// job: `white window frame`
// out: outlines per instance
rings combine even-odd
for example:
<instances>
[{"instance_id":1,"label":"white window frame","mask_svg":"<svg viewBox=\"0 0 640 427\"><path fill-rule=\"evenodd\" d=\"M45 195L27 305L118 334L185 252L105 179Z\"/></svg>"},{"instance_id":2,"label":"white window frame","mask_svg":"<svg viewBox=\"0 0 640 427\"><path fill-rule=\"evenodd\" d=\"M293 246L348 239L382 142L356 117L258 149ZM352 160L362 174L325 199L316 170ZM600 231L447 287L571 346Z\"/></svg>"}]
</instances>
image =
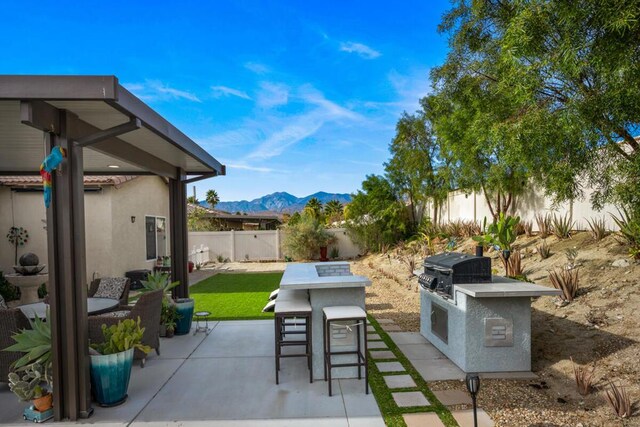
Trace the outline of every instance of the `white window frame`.
<instances>
[{"instance_id":1,"label":"white window frame","mask_svg":"<svg viewBox=\"0 0 640 427\"><path fill-rule=\"evenodd\" d=\"M145 245L145 255L146 261L156 261L159 251L158 232L157 225L158 227L158 219L164 220L165 226L165 237L168 230L166 230L167 218L163 216L153 215L145 215L144 218ZM147 242L147 218L154 218L154 227L155 249L155 257L151 258L147 258L148 251ZM166 254L167 253L166 248L167 250L166 243L166 238L164 243L165 247L163 252Z\"/></svg>"}]
</instances>

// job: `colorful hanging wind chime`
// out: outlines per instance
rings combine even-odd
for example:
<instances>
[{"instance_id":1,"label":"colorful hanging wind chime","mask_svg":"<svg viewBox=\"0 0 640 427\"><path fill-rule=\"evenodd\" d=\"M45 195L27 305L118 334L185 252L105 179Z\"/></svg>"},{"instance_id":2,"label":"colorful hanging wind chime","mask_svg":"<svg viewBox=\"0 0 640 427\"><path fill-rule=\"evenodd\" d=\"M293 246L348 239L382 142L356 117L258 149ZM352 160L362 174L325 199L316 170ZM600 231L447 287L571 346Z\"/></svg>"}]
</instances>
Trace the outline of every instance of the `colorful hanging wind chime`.
<instances>
[{"instance_id":1,"label":"colorful hanging wind chime","mask_svg":"<svg viewBox=\"0 0 640 427\"><path fill-rule=\"evenodd\" d=\"M56 145L51 151L51 152L44 160L40 167L40 174L42 178L44 191L44 203L46 208L49 208L51 202L52 186L52 179L51 174L62 162L66 156L66 151L62 148Z\"/></svg>"}]
</instances>

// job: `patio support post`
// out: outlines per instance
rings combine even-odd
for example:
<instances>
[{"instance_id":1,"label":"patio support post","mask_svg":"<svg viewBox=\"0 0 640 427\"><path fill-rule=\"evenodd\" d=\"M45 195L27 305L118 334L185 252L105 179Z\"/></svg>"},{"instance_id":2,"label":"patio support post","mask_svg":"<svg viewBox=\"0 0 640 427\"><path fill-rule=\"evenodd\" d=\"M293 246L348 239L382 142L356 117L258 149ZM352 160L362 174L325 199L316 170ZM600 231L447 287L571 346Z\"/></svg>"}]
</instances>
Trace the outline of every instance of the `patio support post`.
<instances>
[{"instance_id":1,"label":"patio support post","mask_svg":"<svg viewBox=\"0 0 640 427\"><path fill-rule=\"evenodd\" d=\"M55 146L60 146L66 150L67 158L56 171L52 172L52 204L47 210L47 225L50 307L52 338L54 415L56 420L85 418L91 415L87 318L87 294L84 211L83 155L81 147L75 145L68 137L76 117L67 111L60 110L60 128L58 134L48 133L47 153Z\"/></svg>"},{"instance_id":2,"label":"patio support post","mask_svg":"<svg viewBox=\"0 0 640 427\"><path fill-rule=\"evenodd\" d=\"M178 179L169 179L170 213L170 231L171 265L172 281L179 281L180 285L173 289L174 297L181 298L187 298L189 294L188 272L187 268L188 262L188 240L187 217L187 193L186 174L182 169L178 169Z\"/></svg>"}]
</instances>

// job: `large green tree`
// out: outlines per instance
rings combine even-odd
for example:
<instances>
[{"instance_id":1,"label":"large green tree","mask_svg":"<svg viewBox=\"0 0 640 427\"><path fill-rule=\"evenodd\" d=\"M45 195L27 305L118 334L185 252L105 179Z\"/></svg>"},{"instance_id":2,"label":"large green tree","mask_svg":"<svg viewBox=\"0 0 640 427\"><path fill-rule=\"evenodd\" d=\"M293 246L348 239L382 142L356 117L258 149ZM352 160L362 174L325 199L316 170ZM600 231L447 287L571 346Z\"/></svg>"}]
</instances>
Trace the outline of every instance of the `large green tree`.
<instances>
[{"instance_id":1,"label":"large green tree","mask_svg":"<svg viewBox=\"0 0 640 427\"><path fill-rule=\"evenodd\" d=\"M405 112L396 124L396 133L389 147L391 154L391 158L385 165L386 176L396 191L406 200L410 209L410 223L412 230L416 229L420 222L427 202L432 201L434 206L433 221L438 222L437 213L442 201L446 199L449 189L449 183L445 172L445 165L440 156L440 148L432 132L431 123L423 110L410 115Z\"/></svg>"},{"instance_id":2,"label":"large green tree","mask_svg":"<svg viewBox=\"0 0 640 427\"><path fill-rule=\"evenodd\" d=\"M451 33L450 50L446 63L436 71L436 90L469 79L476 79L481 88L490 88L493 93L503 96L508 103L509 114L496 118L489 126L488 132L505 135L510 145L504 150L507 156L521 155L521 163L559 200L582 197L584 188L580 181L587 177L589 185L596 189L592 201L597 208L607 201L613 201L636 210L640 204L640 145L635 138L640 125L640 4L637 0L529 1L505 0L455 0L453 8L443 19L441 31Z\"/></svg>"}]
</instances>

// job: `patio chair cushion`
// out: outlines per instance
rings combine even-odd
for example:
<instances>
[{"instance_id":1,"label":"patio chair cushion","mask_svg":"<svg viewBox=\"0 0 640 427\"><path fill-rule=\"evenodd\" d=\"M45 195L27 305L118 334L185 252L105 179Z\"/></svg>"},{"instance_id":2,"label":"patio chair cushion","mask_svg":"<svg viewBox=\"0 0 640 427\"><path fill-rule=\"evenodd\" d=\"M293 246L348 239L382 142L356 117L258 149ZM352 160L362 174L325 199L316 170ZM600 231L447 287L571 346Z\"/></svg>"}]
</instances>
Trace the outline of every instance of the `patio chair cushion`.
<instances>
[{"instance_id":1,"label":"patio chair cushion","mask_svg":"<svg viewBox=\"0 0 640 427\"><path fill-rule=\"evenodd\" d=\"M8 307L2 295L0 295L0 309L8 309Z\"/></svg>"},{"instance_id":2,"label":"patio chair cushion","mask_svg":"<svg viewBox=\"0 0 640 427\"><path fill-rule=\"evenodd\" d=\"M126 283L127 278L122 278L118 277L114 278L106 277L108 278L101 278L96 292L93 296L96 298L103 298L120 299L124 290Z\"/></svg>"},{"instance_id":3,"label":"patio chair cushion","mask_svg":"<svg viewBox=\"0 0 640 427\"><path fill-rule=\"evenodd\" d=\"M114 317L119 318L124 318L128 316L131 312L130 310L117 310L119 311L115 311L102 314L102 316Z\"/></svg>"}]
</instances>

